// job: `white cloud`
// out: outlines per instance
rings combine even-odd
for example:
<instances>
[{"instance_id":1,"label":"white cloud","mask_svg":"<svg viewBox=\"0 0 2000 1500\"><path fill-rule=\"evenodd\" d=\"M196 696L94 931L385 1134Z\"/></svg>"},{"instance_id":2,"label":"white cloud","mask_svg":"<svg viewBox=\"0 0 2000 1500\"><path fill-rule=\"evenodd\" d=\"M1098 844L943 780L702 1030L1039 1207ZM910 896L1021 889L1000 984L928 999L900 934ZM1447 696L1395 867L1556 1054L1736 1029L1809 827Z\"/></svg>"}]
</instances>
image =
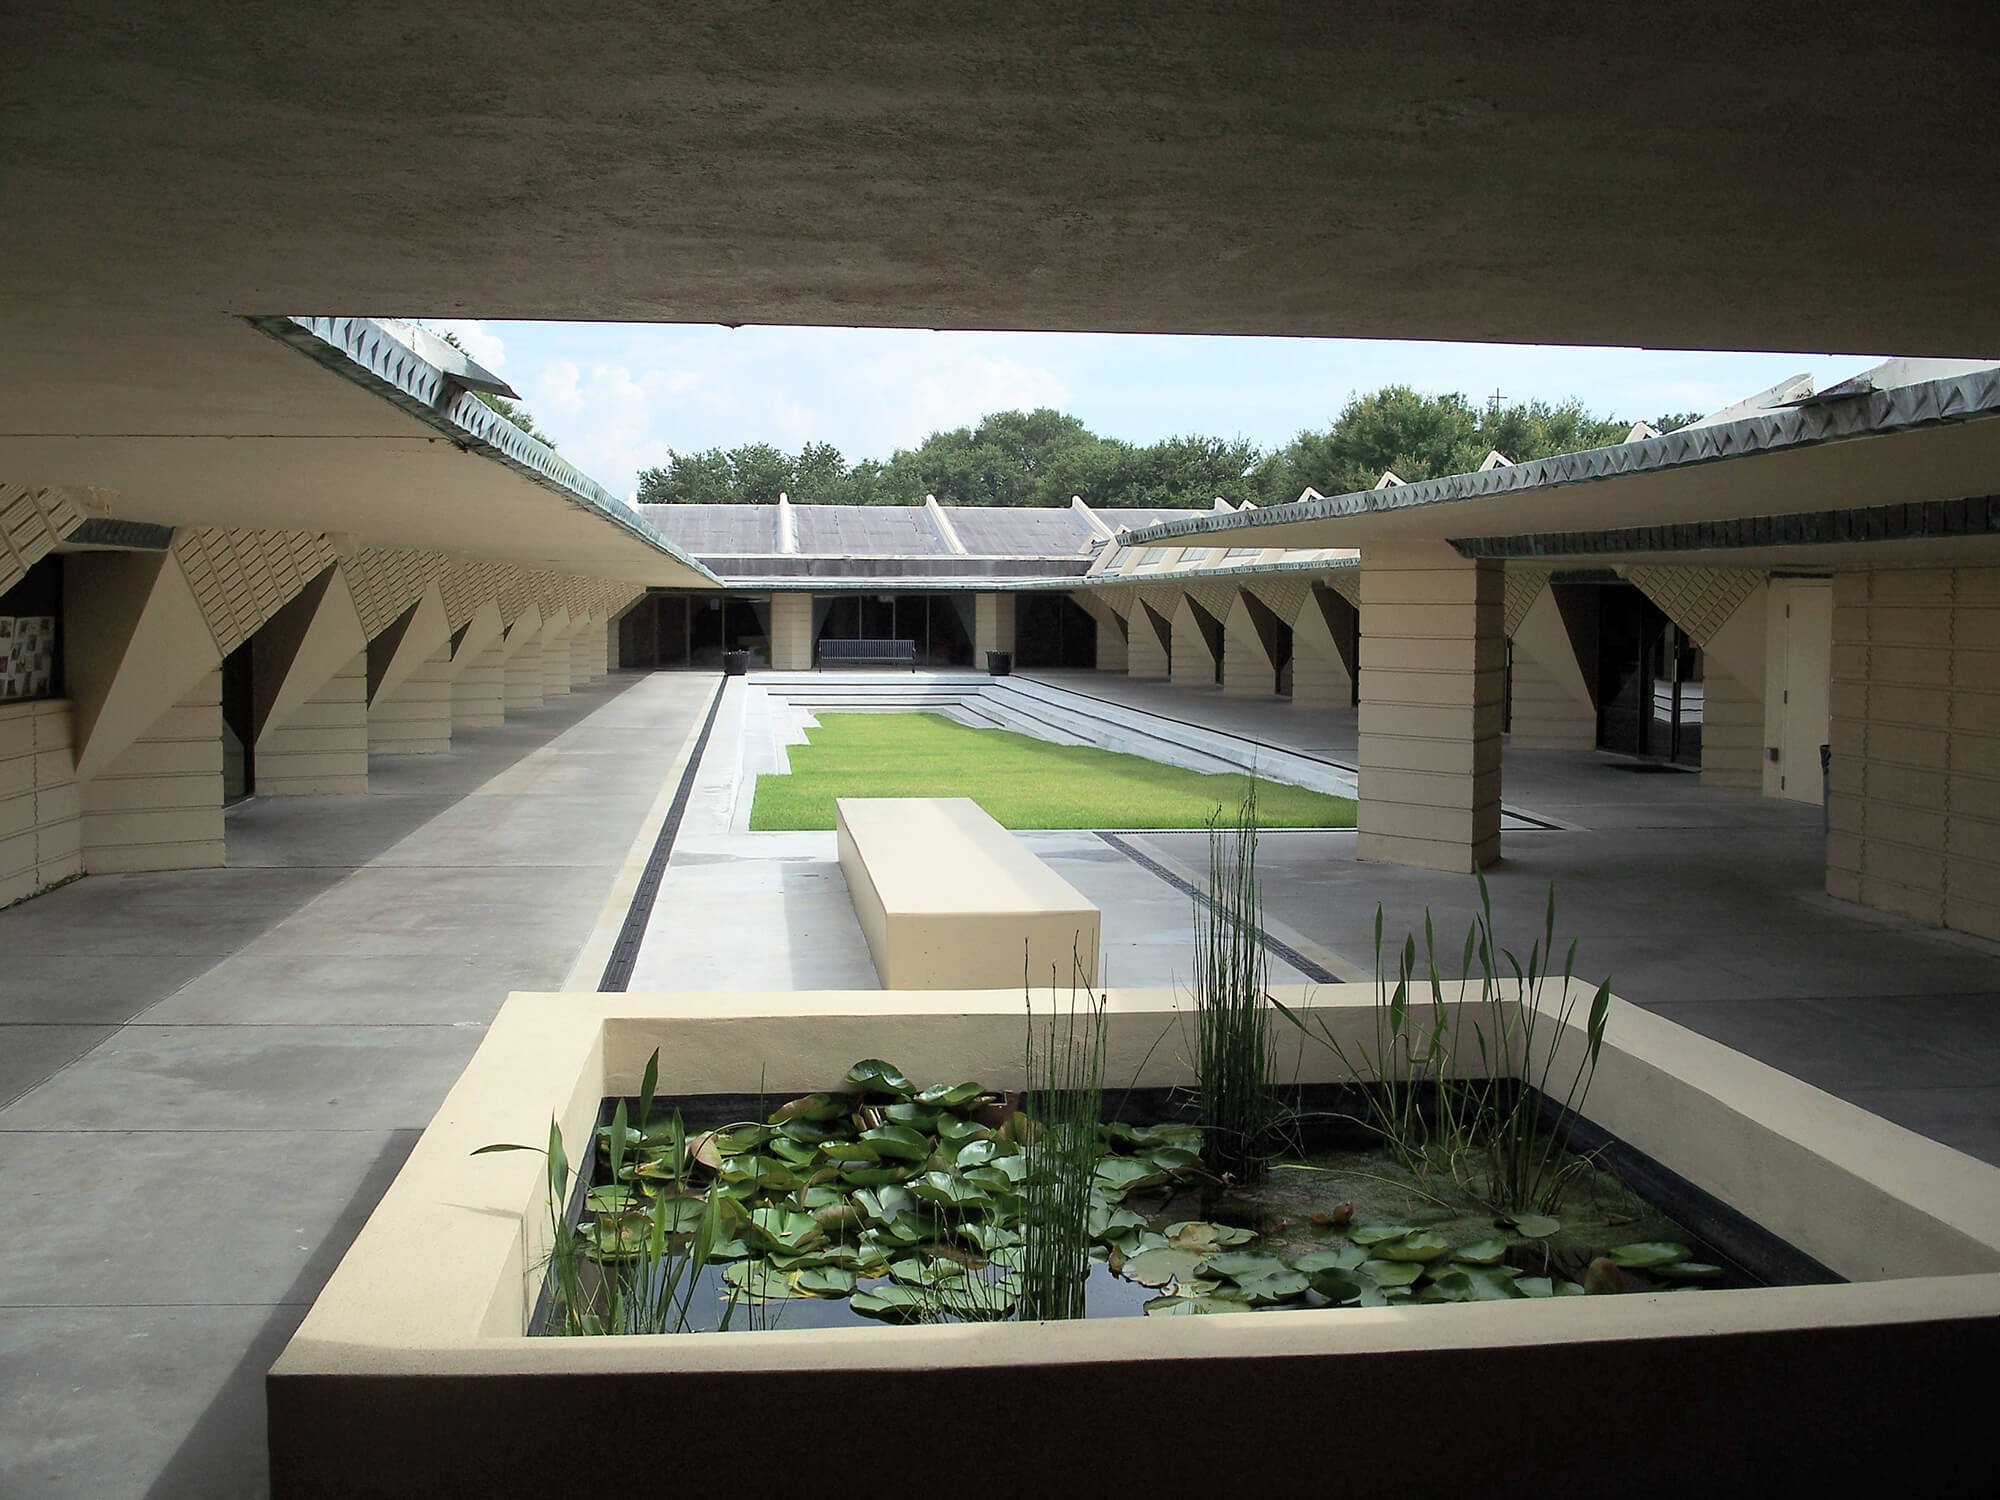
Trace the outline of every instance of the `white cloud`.
<instances>
[{"instance_id":1,"label":"white cloud","mask_svg":"<svg viewBox=\"0 0 2000 1500\"><path fill-rule=\"evenodd\" d=\"M445 320L436 325L456 335L472 359L494 373L502 373L506 364L505 341L480 320Z\"/></svg>"}]
</instances>

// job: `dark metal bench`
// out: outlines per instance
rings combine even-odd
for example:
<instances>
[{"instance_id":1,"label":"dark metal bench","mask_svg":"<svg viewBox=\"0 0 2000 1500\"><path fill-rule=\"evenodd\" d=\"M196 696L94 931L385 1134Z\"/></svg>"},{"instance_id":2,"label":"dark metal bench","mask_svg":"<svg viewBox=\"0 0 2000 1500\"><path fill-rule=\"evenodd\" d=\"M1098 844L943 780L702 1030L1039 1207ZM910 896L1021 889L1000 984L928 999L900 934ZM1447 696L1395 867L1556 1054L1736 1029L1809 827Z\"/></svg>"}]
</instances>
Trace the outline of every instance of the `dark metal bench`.
<instances>
[{"instance_id":1,"label":"dark metal bench","mask_svg":"<svg viewBox=\"0 0 2000 1500\"><path fill-rule=\"evenodd\" d=\"M914 673L916 662L916 644L914 640L872 639L823 640L818 643L818 666L822 668L828 664L862 664L907 665Z\"/></svg>"}]
</instances>

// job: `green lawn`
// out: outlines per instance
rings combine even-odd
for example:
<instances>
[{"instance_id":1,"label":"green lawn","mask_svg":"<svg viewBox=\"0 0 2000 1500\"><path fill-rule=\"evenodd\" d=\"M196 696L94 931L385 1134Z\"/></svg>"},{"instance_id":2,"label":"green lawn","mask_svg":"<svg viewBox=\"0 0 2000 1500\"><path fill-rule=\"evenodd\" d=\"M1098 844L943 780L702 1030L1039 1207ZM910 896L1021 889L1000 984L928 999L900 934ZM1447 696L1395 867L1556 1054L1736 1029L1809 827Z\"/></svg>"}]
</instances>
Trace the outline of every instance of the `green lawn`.
<instances>
[{"instance_id":1,"label":"green lawn","mask_svg":"<svg viewBox=\"0 0 2000 1500\"><path fill-rule=\"evenodd\" d=\"M1097 748L1058 745L1011 731L969 728L934 714L824 714L806 746L790 747L791 775L759 775L750 823L753 830L832 830L835 797L971 797L1005 827L1019 829L1203 827L1219 807L1233 813L1245 796L1251 778L1238 774L1209 775ZM1268 781L1258 782L1259 825L1269 827L1353 827L1354 801Z\"/></svg>"}]
</instances>

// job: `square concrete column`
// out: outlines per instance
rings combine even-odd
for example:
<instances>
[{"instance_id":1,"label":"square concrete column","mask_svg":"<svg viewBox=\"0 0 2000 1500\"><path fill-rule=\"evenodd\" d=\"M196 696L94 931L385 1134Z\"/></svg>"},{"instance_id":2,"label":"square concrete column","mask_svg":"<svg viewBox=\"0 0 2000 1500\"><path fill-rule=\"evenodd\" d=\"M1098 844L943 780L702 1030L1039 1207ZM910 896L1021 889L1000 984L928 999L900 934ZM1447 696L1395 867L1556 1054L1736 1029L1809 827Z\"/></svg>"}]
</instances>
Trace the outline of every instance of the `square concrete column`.
<instances>
[{"instance_id":1,"label":"square concrete column","mask_svg":"<svg viewBox=\"0 0 2000 1500\"><path fill-rule=\"evenodd\" d=\"M998 594L980 593L975 596L975 624L974 663L976 667L983 667L986 653L990 651L1014 651L1015 640L1016 597L1012 594Z\"/></svg>"},{"instance_id":2,"label":"square concrete column","mask_svg":"<svg viewBox=\"0 0 2000 1500\"><path fill-rule=\"evenodd\" d=\"M1128 670L1129 660L1128 637L1118 620L1108 610L1096 616L1095 665L1097 670L1124 672Z\"/></svg>"},{"instance_id":3,"label":"square concrete column","mask_svg":"<svg viewBox=\"0 0 2000 1500\"><path fill-rule=\"evenodd\" d=\"M1127 666L1128 675L1135 678L1167 678L1170 674L1170 654L1171 624L1148 604L1142 601L1134 604L1128 623L1129 628Z\"/></svg>"},{"instance_id":4,"label":"square concrete column","mask_svg":"<svg viewBox=\"0 0 2000 1500\"><path fill-rule=\"evenodd\" d=\"M810 594L778 592L772 595L770 609L770 637L771 665L775 670L788 671L810 670L813 665L813 599Z\"/></svg>"},{"instance_id":5,"label":"square concrete column","mask_svg":"<svg viewBox=\"0 0 2000 1500\"><path fill-rule=\"evenodd\" d=\"M1496 861L1500 855L1501 741L1504 675L1504 584L1499 563L1467 561L1444 541L1373 543L1362 549L1361 602L1367 625L1359 652L1359 858L1469 873Z\"/></svg>"}]
</instances>

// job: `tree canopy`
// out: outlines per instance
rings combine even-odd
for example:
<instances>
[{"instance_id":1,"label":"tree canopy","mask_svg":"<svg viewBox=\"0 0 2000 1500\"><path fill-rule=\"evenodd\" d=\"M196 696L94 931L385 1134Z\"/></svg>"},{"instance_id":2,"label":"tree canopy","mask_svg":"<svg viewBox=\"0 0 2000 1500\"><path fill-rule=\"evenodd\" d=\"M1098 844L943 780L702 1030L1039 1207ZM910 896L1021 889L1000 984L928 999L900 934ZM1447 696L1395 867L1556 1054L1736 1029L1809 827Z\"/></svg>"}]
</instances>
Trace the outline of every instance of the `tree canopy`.
<instances>
[{"instance_id":1,"label":"tree canopy","mask_svg":"<svg viewBox=\"0 0 2000 1500\"><path fill-rule=\"evenodd\" d=\"M1076 495L1103 508L1206 508L1217 498L1263 505L1295 500L1308 485L1327 495L1372 488L1386 469L1407 482L1477 469L1493 449L1515 463L1623 441L1632 424L1629 420L1592 416L1578 400L1471 403L1461 392L1427 396L1403 385L1352 397L1328 429L1303 432L1280 449L1263 454L1249 441L1186 434L1142 446L1092 433L1079 418L1050 408L989 414L976 425L933 433L915 448L850 465L831 443L808 443L795 457L765 442L683 454L670 448L666 463L640 473L637 499L646 504L774 503L782 492L798 503L915 505L934 494L942 503L970 506L1060 506ZM1695 413L1656 418L1663 432L1695 420Z\"/></svg>"}]
</instances>

